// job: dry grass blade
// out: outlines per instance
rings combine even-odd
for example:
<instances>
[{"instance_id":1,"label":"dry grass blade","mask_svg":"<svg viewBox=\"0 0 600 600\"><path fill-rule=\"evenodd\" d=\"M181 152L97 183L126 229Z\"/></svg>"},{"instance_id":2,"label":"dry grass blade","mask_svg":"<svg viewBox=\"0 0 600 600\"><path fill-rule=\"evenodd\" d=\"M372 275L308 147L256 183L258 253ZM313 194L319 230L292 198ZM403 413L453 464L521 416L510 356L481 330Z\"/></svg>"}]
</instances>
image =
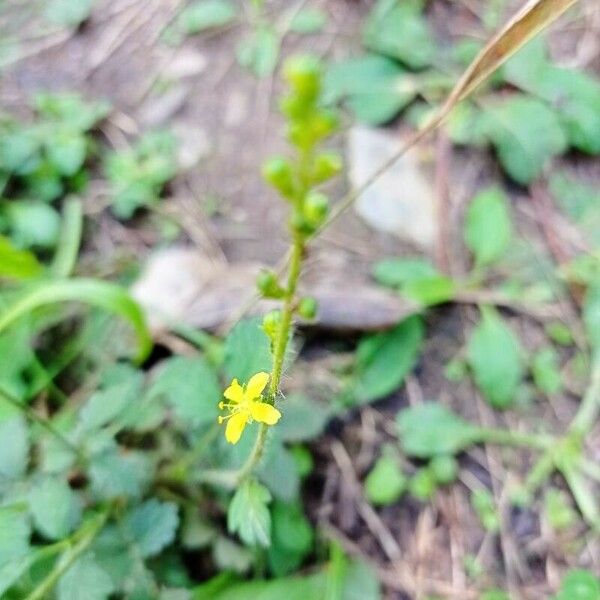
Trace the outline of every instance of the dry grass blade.
<instances>
[{"instance_id":1,"label":"dry grass blade","mask_svg":"<svg viewBox=\"0 0 600 600\"><path fill-rule=\"evenodd\" d=\"M321 231L330 224L343 212L368 188L376 181L412 147L438 127L458 103L469 95L501 65L528 42L558 18L579 0L530 0L483 48L463 74L444 103L424 128L414 133L397 152L388 159L361 185L352 191L339 203L329 219L322 227Z\"/></svg>"}]
</instances>

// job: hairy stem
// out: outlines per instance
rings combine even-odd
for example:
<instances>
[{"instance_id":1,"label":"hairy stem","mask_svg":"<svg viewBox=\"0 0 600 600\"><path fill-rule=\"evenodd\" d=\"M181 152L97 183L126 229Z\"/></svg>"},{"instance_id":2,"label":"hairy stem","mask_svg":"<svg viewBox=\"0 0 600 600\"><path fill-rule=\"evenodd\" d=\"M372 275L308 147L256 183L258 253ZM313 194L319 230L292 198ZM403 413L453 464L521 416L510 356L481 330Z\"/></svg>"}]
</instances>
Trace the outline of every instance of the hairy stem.
<instances>
[{"instance_id":1,"label":"hairy stem","mask_svg":"<svg viewBox=\"0 0 600 600\"><path fill-rule=\"evenodd\" d=\"M300 234L295 234L288 274L288 278L284 296L282 314L274 345L273 369L270 376L269 393L270 401L274 402L279 392L280 385L284 362L290 334L295 305L295 298L298 281L300 276L305 246L304 238ZM263 454L269 427L261 422L254 446L246 461L237 474L238 483L250 475L261 459Z\"/></svg>"}]
</instances>

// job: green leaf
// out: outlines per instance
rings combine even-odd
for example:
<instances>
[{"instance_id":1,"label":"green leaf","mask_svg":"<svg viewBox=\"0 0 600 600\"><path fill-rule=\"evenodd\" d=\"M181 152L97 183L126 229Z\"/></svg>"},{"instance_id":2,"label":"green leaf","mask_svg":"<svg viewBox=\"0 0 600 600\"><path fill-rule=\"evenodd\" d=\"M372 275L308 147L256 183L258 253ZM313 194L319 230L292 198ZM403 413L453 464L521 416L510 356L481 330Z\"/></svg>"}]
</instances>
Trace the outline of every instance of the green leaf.
<instances>
[{"instance_id":1,"label":"green leaf","mask_svg":"<svg viewBox=\"0 0 600 600\"><path fill-rule=\"evenodd\" d=\"M52 22L61 25L72 27L76 27L88 19L91 13L93 5L93 0L78 0L74 2L73 0L50 0L45 10L46 17Z\"/></svg>"},{"instance_id":2,"label":"green leaf","mask_svg":"<svg viewBox=\"0 0 600 600\"><path fill-rule=\"evenodd\" d=\"M422 14L423 4L420 0L379 0L369 15L365 24L363 32L363 42L366 48L373 51L401 61L411 68L420 69L432 63L436 53L435 38Z\"/></svg>"},{"instance_id":3,"label":"green leaf","mask_svg":"<svg viewBox=\"0 0 600 600\"><path fill-rule=\"evenodd\" d=\"M345 570L345 574L341 600L381 600L381 593L380 584L377 575L370 566L359 560L349 562Z\"/></svg>"},{"instance_id":4,"label":"green leaf","mask_svg":"<svg viewBox=\"0 0 600 600\"><path fill-rule=\"evenodd\" d=\"M318 8L304 8L295 15L290 24L290 30L297 33L304 34L309 34L321 31L325 26L327 22L327 14L322 10Z\"/></svg>"},{"instance_id":5,"label":"green leaf","mask_svg":"<svg viewBox=\"0 0 600 600\"><path fill-rule=\"evenodd\" d=\"M13 173L17 172L25 165L35 163L39 160L39 152L40 148L39 131L34 127L29 127L21 126L12 130L8 130L0 129L0 169L9 173Z\"/></svg>"},{"instance_id":6,"label":"green leaf","mask_svg":"<svg viewBox=\"0 0 600 600\"><path fill-rule=\"evenodd\" d=\"M108 115L110 111L110 103L104 100L92 102L83 98L77 93L66 92L62 93L52 93L42 92L34 95L34 104L37 112L47 120L57 123L68 128L72 131L79 131L84 132L89 130L99 121ZM81 3L85 4L86 0Z\"/></svg>"},{"instance_id":7,"label":"green leaf","mask_svg":"<svg viewBox=\"0 0 600 600\"><path fill-rule=\"evenodd\" d=\"M432 306L448 302L453 299L457 291L457 285L455 281L448 277L437 275L439 276L426 277L408 282L402 289L402 293L407 297L425 306Z\"/></svg>"},{"instance_id":8,"label":"green leaf","mask_svg":"<svg viewBox=\"0 0 600 600\"><path fill-rule=\"evenodd\" d=\"M143 313L139 306L124 289L114 284L98 280L86 279L63 280L49 281L34 285L27 286L19 297L3 310L0 316L0 333L19 319L37 308L50 304L73 301L83 302L106 309L122 316L130 322L136 333L139 345L138 360L143 360L151 350L152 342Z\"/></svg>"},{"instance_id":9,"label":"green leaf","mask_svg":"<svg viewBox=\"0 0 600 600\"><path fill-rule=\"evenodd\" d=\"M408 488L411 495L418 500L424 502L430 500L436 493L438 486L433 473L430 468L419 468L410 479L408 484Z\"/></svg>"},{"instance_id":10,"label":"green leaf","mask_svg":"<svg viewBox=\"0 0 600 600\"><path fill-rule=\"evenodd\" d=\"M417 96L418 89L413 78L393 61L384 57L375 55L368 55L357 59L352 59L330 66L326 74L324 95L328 102L338 102L344 99L357 120L373 125L385 124L393 118Z\"/></svg>"},{"instance_id":11,"label":"green leaf","mask_svg":"<svg viewBox=\"0 0 600 600\"><path fill-rule=\"evenodd\" d=\"M266 488L254 479L250 478L241 484L236 491L228 509L228 530L232 533L237 533L242 541L249 546L257 546L268 547L271 542L271 517L268 506L271 500L271 495Z\"/></svg>"},{"instance_id":12,"label":"green leaf","mask_svg":"<svg viewBox=\"0 0 600 600\"><path fill-rule=\"evenodd\" d=\"M488 141L488 124L483 112L473 104L467 101L463 101L456 106L449 115L446 122L446 130L450 138L455 144L464 145L471 145L477 147L483 147L487 145Z\"/></svg>"},{"instance_id":13,"label":"green leaf","mask_svg":"<svg viewBox=\"0 0 600 600\"><path fill-rule=\"evenodd\" d=\"M480 440L479 428L465 421L443 405L435 402L428 402L423 404L408 408L398 413L397 422L400 443L406 454L413 457L425 459L440 455L455 455Z\"/></svg>"},{"instance_id":14,"label":"green leaf","mask_svg":"<svg viewBox=\"0 0 600 600\"><path fill-rule=\"evenodd\" d=\"M253 375L259 372L270 372L272 365L272 359L269 340L261 328L261 318L244 319L236 324L225 340L224 355L224 368L226 375L229 380L236 378L242 383L248 382Z\"/></svg>"},{"instance_id":15,"label":"green leaf","mask_svg":"<svg viewBox=\"0 0 600 600\"><path fill-rule=\"evenodd\" d=\"M2 448L0 455L0 477L8 479L17 479L21 477L25 474L29 460L29 434L26 421L23 417L17 414L4 419L0 421L0 448Z\"/></svg>"},{"instance_id":16,"label":"green leaf","mask_svg":"<svg viewBox=\"0 0 600 600\"><path fill-rule=\"evenodd\" d=\"M58 239L60 228L60 215L55 209L44 202L19 200L10 203L3 207L2 214L11 232L11 238L15 244L21 247L35 247L45 249L54 247Z\"/></svg>"},{"instance_id":17,"label":"green leaf","mask_svg":"<svg viewBox=\"0 0 600 600\"><path fill-rule=\"evenodd\" d=\"M87 152L87 141L85 136L78 132L67 128L56 130L51 139L47 141L46 151L48 159L61 175L65 177L72 177L81 169L85 161Z\"/></svg>"},{"instance_id":18,"label":"green leaf","mask_svg":"<svg viewBox=\"0 0 600 600\"><path fill-rule=\"evenodd\" d=\"M487 401L493 406L500 409L509 407L513 402L524 375L524 367L521 346L518 338L505 323L494 309L484 306L481 310L482 319L473 331L469 340L467 348L467 358L476 383Z\"/></svg>"},{"instance_id":19,"label":"green leaf","mask_svg":"<svg viewBox=\"0 0 600 600\"><path fill-rule=\"evenodd\" d=\"M417 257L415 258L391 258L378 261L373 268L373 276L377 282L385 286L393 288L401 288L408 283L428 278L434 277L439 275L438 271L429 260Z\"/></svg>"},{"instance_id":20,"label":"green leaf","mask_svg":"<svg viewBox=\"0 0 600 600\"><path fill-rule=\"evenodd\" d=\"M277 427L279 434L284 441L289 442L299 442L312 440L317 437L322 433L329 418L330 413L324 405L305 396L300 394L293 394L286 398L282 406L283 416Z\"/></svg>"},{"instance_id":21,"label":"green leaf","mask_svg":"<svg viewBox=\"0 0 600 600\"><path fill-rule=\"evenodd\" d=\"M547 347L538 351L533 357L531 367L534 382L537 388L544 393L550 395L559 393L562 389L563 385L558 360L558 353L551 347Z\"/></svg>"},{"instance_id":22,"label":"green leaf","mask_svg":"<svg viewBox=\"0 0 600 600\"><path fill-rule=\"evenodd\" d=\"M57 540L67 537L78 525L81 519L81 504L75 493L65 481L55 478L45 478L34 485L29 494L29 504L35 527L45 538L52 540Z\"/></svg>"},{"instance_id":23,"label":"green leaf","mask_svg":"<svg viewBox=\"0 0 600 600\"><path fill-rule=\"evenodd\" d=\"M31 528L25 507L9 506L0 507L0 566L20 559L28 553L30 548L29 541L31 533Z\"/></svg>"},{"instance_id":24,"label":"green leaf","mask_svg":"<svg viewBox=\"0 0 600 600\"><path fill-rule=\"evenodd\" d=\"M272 511L272 544L268 552L269 565L276 576L282 576L294 571L301 565L303 560L313 548L314 536L312 527L303 512L301 505L297 503L287 504L275 501Z\"/></svg>"},{"instance_id":25,"label":"green leaf","mask_svg":"<svg viewBox=\"0 0 600 600\"><path fill-rule=\"evenodd\" d=\"M421 318L417 316L412 316L402 322L392 330L363 338L359 344L357 351L357 380L354 392L360 402L368 402L384 397L398 388L415 365L419 357L424 337L424 327Z\"/></svg>"},{"instance_id":26,"label":"green leaf","mask_svg":"<svg viewBox=\"0 0 600 600\"><path fill-rule=\"evenodd\" d=\"M571 346L574 342L574 338L570 328L567 325L560 321L551 321L545 327L545 331L552 341L562 346Z\"/></svg>"},{"instance_id":27,"label":"green leaf","mask_svg":"<svg viewBox=\"0 0 600 600\"><path fill-rule=\"evenodd\" d=\"M134 403L139 403L143 380L137 375L93 394L82 408L79 415L79 420L83 431L92 431L100 428L108 424L120 415Z\"/></svg>"},{"instance_id":28,"label":"green leaf","mask_svg":"<svg viewBox=\"0 0 600 600\"><path fill-rule=\"evenodd\" d=\"M326 585L326 576L322 572L311 576L282 578L270 581L258 581L234 583L222 589L211 589L207 591L200 589L194 593L193 600L246 600L250 599L255 600L294 600L319 600L324 597Z\"/></svg>"},{"instance_id":29,"label":"green leaf","mask_svg":"<svg viewBox=\"0 0 600 600\"><path fill-rule=\"evenodd\" d=\"M562 581L560 590L556 600L600 600L600 582L597 577L589 571L583 570L570 570L564 577Z\"/></svg>"},{"instance_id":30,"label":"green leaf","mask_svg":"<svg viewBox=\"0 0 600 600\"><path fill-rule=\"evenodd\" d=\"M0 278L17 279L29 279L41 275L43 271L43 267L34 254L29 251L16 248L9 239L4 236L0 235Z\"/></svg>"},{"instance_id":31,"label":"green leaf","mask_svg":"<svg viewBox=\"0 0 600 600\"><path fill-rule=\"evenodd\" d=\"M494 498L490 492L485 488L478 488L471 494L471 504L484 528L491 533L497 533L500 529L500 519Z\"/></svg>"},{"instance_id":32,"label":"green leaf","mask_svg":"<svg viewBox=\"0 0 600 600\"><path fill-rule=\"evenodd\" d=\"M118 453L113 450L94 457L89 469L92 491L97 499L104 500L112 500L119 497L132 498L136 499L142 496L149 484L153 474L152 461L148 455L140 451L130 451L126 453Z\"/></svg>"},{"instance_id":33,"label":"green leaf","mask_svg":"<svg viewBox=\"0 0 600 600\"><path fill-rule=\"evenodd\" d=\"M557 531L568 528L578 522L578 516L576 512L573 508L566 494L560 490L551 487L546 493L544 499L544 515L553 529Z\"/></svg>"},{"instance_id":34,"label":"green leaf","mask_svg":"<svg viewBox=\"0 0 600 600\"><path fill-rule=\"evenodd\" d=\"M475 266L481 267L492 264L503 257L510 243L512 235L512 224L509 212L509 200L501 189L492 187L478 193L470 203L466 216L464 237L466 244L475 257Z\"/></svg>"},{"instance_id":35,"label":"green leaf","mask_svg":"<svg viewBox=\"0 0 600 600\"><path fill-rule=\"evenodd\" d=\"M390 452L383 454L377 461L367 477L364 484L365 494L371 504L384 506L393 504L399 500L407 489L408 479L401 469L397 459Z\"/></svg>"},{"instance_id":36,"label":"green leaf","mask_svg":"<svg viewBox=\"0 0 600 600\"><path fill-rule=\"evenodd\" d=\"M518 183L527 185L540 175L549 162L551 158L564 152L567 147L567 141L557 114L543 102L527 96L518 94L486 105L486 117L489 137L496 148L500 160L507 174Z\"/></svg>"},{"instance_id":37,"label":"green leaf","mask_svg":"<svg viewBox=\"0 0 600 600\"><path fill-rule=\"evenodd\" d=\"M600 280L592 284L586 292L583 309L583 318L586 329L588 339L595 354L600 358Z\"/></svg>"},{"instance_id":38,"label":"green leaf","mask_svg":"<svg viewBox=\"0 0 600 600\"><path fill-rule=\"evenodd\" d=\"M273 72L277 64L280 47L280 40L277 32L272 27L264 26L255 31L250 37L242 41L237 50L237 58L240 65L248 70L258 77L265 77Z\"/></svg>"},{"instance_id":39,"label":"green leaf","mask_svg":"<svg viewBox=\"0 0 600 600\"><path fill-rule=\"evenodd\" d=\"M107 600L110 595L115 591L115 587L110 577L106 572L95 560L91 554L87 554L75 562L58 581L57 590L57 600Z\"/></svg>"},{"instance_id":40,"label":"green leaf","mask_svg":"<svg viewBox=\"0 0 600 600\"><path fill-rule=\"evenodd\" d=\"M182 11L178 19L179 27L187 34L196 34L206 30L224 26L231 22L236 17L236 10L233 4L226 0L202 0L197 2L193 2Z\"/></svg>"},{"instance_id":41,"label":"green leaf","mask_svg":"<svg viewBox=\"0 0 600 600\"><path fill-rule=\"evenodd\" d=\"M185 357L181 356L172 358L164 362L150 390L150 395L163 395L175 410L176 415L181 423L196 426L200 424L216 422L218 414L218 403L222 395L221 388L216 374L204 358L200 357Z\"/></svg>"},{"instance_id":42,"label":"green leaf","mask_svg":"<svg viewBox=\"0 0 600 600\"><path fill-rule=\"evenodd\" d=\"M144 558L157 555L174 540L179 521L176 504L161 501L154 499L146 501L132 509L125 517L123 523L128 533L136 545L137 550Z\"/></svg>"}]
</instances>

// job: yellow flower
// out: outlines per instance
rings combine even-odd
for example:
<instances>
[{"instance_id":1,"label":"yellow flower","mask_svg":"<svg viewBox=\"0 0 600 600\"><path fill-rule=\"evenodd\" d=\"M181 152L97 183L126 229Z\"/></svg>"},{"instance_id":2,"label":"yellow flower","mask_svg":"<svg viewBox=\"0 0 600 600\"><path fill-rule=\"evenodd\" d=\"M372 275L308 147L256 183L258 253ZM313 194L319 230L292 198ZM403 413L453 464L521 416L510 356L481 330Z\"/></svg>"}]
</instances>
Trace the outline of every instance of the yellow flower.
<instances>
[{"instance_id":1,"label":"yellow flower","mask_svg":"<svg viewBox=\"0 0 600 600\"><path fill-rule=\"evenodd\" d=\"M246 425L251 422L256 421L270 425L276 425L282 414L272 405L262 401L262 393L266 386L269 379L269 374L261 372L253 376L249 381L247 385L242 387L235 378L224 393L224 397L230 402L220 402L218 407L222 410L228 410L230 414L225 417L219 415L218 420L220 424L227 420L225 435L227 441L232 444L236 444L239 440Z\"/></svg>"}]
</instances>

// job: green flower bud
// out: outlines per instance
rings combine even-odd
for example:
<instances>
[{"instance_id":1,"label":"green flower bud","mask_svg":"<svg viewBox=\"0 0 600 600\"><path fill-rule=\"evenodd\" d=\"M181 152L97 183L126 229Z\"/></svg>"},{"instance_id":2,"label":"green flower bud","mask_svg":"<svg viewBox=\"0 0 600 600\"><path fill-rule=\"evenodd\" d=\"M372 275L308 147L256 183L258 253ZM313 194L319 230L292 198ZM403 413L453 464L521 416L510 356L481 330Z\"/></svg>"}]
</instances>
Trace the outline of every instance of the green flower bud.
<instances>
[{"instance_id":1,"label":"green flower bud","mask_svg":"<svg viewBox=\"0 0 600 600\"><path fill-rule=\"evenodd\" d=\"M262 173L265 180L282 194L286 198L293 198L295 191L295 186L293 169L289 161L280 157L275 157L266 161L263 166Z\"/></svg>"},{"instance_id":2,"label":"green flower bud","mask_svg":"<svg viewBox=\"0 0 600 600\"><path fill-rule=\"evenodd\" d=\"M303 214L308 223L314 226L319 226L325 219L329 211L329 201L326 195L319 192L310 192L306 197L303 204Z\"/></svg>"},{"instance_id":3,"label":"green flower bud","mask_svg":"<svg viewBox=\"0 0 600 600\"><path fill-rule=\"evenodd\" d=\"M305 120L313 108L312 104L306 102L306 100L296 95L289 95L282 98L280 102L280 110L288 119L295 120Z\"/></svg>"},{"instance_id":4,"label":"green flower bud","mask_svg":"<svg viewBox=\"0 0 600 600\"><path fill-rule=\"evenodd\" d=\"M279 283L276 275L273 271L264 270L257 276L257 287L263 297L277 299L282 298L285 292Z\"/></svg>"},{"instance_id":5,"label":"green flower bud","mask_svg":"<svg viewBox=\"0 0 600 600\"><path fill-rule=\"evenodd\" d=\"M262 325L262 329L273 343L276 339L279 326L281 319L281 311L275 310L266 314L263 319Z\"/></svg>"},{"instance_id":6,"label":"green flower bud","mask_svg":"<svg viewBox=\"0 0 600 600\"><path fill-rule=\"evenodd\" d=\"M335 111L327 109L322 109L311 118L310 127L316 140L320 140L328 137L336 131L339 127L339 117Z\"/></svg>"},{"instance_id":7,"label":"green flower bud","mask_svg":"<svg viewBox=\"0 0 600 600\"><path fill-rule=\"evenodd\" d=\"M312 320L316 317L318 310L318 304L315 298L311 297L305 297L300 300L298 307L298 314L303 318L307 320Z\"/></svg>"},{"instance_id":8,"label":"green flower bud","mask_svg":"<svg viewBox=\"0 0 600 600\"><path fill-rule=\"evenodd\" d=\"M342 157L339 154L332 152L318 154L315 158L312 175L313 182L316 184L324 182L333 177L341 172L343 165Z\"/></svg>"},{"instance_id":9,"label":"green flower bud","mask_svg":"<svg viewBox=\"0 0 600 600\"><path fill-rule=\"evenodd\" d=\"M320 62L316 57L308 55L293 57L288 59L284 65L283 72L285 78L297 95L302 98L309 101L314 100L320 92L322 75L322 70Z\"/></svg>"},{"instance_id":10,"label":"green flower bud","mask_svg":"<svg viewBox=\"0 0 600 600\"><path fill-rule=\"evenodd\" d=\"M429 467L436 482L441 485L447 485L454 482L458 476L459 466L454 456L448 455L440 455L433 458L430 462Z\"/></svg>"},{"instance_id":11,"label":"green flower bud","mask_svg":"<svg viewBox=\"0 0 600 600\"><path fill-rule=\"evenodd\" d=\"M315 226L308 221L303 214L296 211L291 215L289 222L290 227L292 231L302 234L307 235L313 234L315 230Z\"/></svg>"}]
</instances>

